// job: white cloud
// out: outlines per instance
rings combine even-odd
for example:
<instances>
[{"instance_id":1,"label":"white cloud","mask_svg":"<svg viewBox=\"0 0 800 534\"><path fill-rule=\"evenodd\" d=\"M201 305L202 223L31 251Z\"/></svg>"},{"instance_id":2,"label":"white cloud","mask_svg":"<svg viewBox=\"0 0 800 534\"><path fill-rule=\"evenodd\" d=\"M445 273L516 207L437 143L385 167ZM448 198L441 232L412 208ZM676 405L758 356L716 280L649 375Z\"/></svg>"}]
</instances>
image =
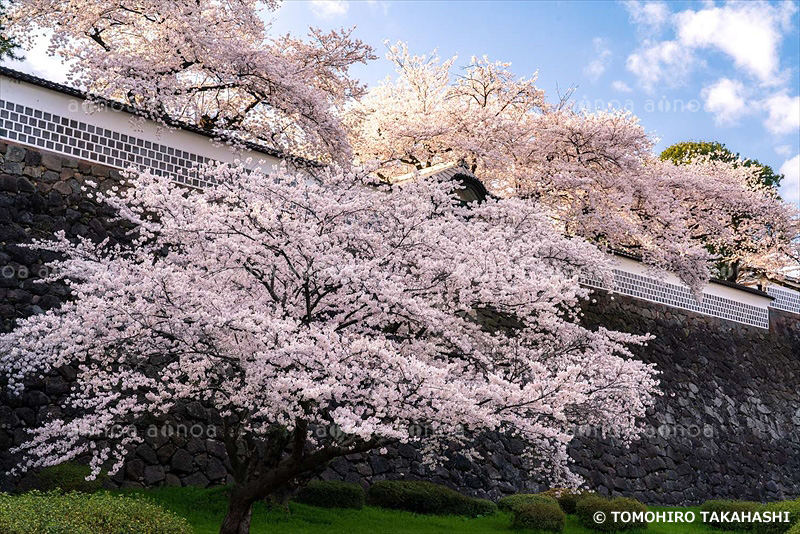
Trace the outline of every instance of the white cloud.
<instances>
[{"instance_id":1,"label":"white cloud","mask_svg":"<svg viewBox=\"0 0 800 534\"><path fill-rule=\"evenodd\" d=\"M770 97L762 102L762 104L768 113L768 117L764 121L765 128L772 133L778 135L792 133L796 134L800 132L800 96L789 97L786 93L780 93Z\"/></svg>"},{"instance_id":2,"label":"white cloud","mask_svg":"<svg viewBox=\"0 0 800 534\"><path fill-rule=\"evenodd\" d=\"M764 127L774 135L797 134L800 130L800 97L789 95L788 87L792 70L781 66L780 52L784 38L796 30L797 3L791 1L771 3L759 0L747 2L729 2L722 4L707 0L702 7L671 13L670 7L662 2L645 3L638 1L623 2L631 20L639 29L640 45L627 57L626 68L636 76L638 85L651 92L664 87L674 87L686 84L693 72L702 68L710 58L709 51L728 59L732 71L714 81L707 80L701 94L706 110L713 113L717 125L735 124L738 119L747 114L764 114ZM673 34L667 38L657 38L658 32L670 28Z\"/></svg>"},{"instance_id":3,"label":"white cloud","mask_svg":"<svg viewBox=\"0 0 800 534\"><path fill-rule=\"evenodd\" d=\"M312 12L318 17L328 19L345 15L349 9L349 1L345 0L311 0L311 6Z\"/></svg>"},{"instance_id":4,"label":"white cloud","mask_svg":"<svg viewBox=\"0 0 800 534\"><path fill-rule=\"evenodd\" d=\"M612 89L619 92L628 93L632 92L632 88L625 82L620 80L614 80L611 85Z\"/></svg>"},{"instance_id":5,"label":"white cloud","mask_svg":"<svg viewBox=\"0 0 800 534\"><path fill-rule=\"evenodd\" d=\"M781 185L780 192L783 199L789 202L794 202L800 204L800 153L784 162L779 169L779 173L785 175Z\"/></svg>"},{"instance_id":6,"label":"white cloud","mask_svg":"<svg viewBox=\"0 0 800 534\"><path fill-rule=\"evenodd\" d=\"M793 31L793 20L798 6L793 2L779 2L773 5L763 1L730 2L718 7L712 1L700 10L687 9L672 15L665 4L634 2L625 3L631 19L643 37L639 48L629 55L626 68L639 78L640 85L650 90L661 84L673 86L684 84L692 70L705 63L699 54L703 50L719 52L730 58L734 66L764 86L780 86L788 80L789 70L781 70L779 53L783 37ZM666 26L674 29L674 37L666 40L653 40L657 30Z\"/></svg>"},{"instance_id":7,"label":"white cloud","mask_svg":"<svg viewBox=\"0 0 800 534\"><path fill-rule=\"evenodd\" d=\"M655 1L654 2L644 1L630 0L623 3L628 11L630 20L639 27L640 31L650 33L659 31L665 25L669 18L670 14L670 10L665 2Z\"/></svg>"},{"instance_id":8,"label":"white cloud","mask_svg":"<svg viewBox=\"0 0 800 534\"><path fill-rule=\"evenodd\" d=\"M752 110L745 98L745 88L743 83L737 80L733 80L726 78L722 78L713 84L702 89L701 94L704 100L706 110L712 112L715 116L715 123L719 125L731 125L736 123L739 118Z\"/></svg>"},{"instance_id":9,"label":"white cloud","mask_svg":"<svg viewBox=\"0 0 800 534\"><path fill-rule=\"evenodd\" d=\"M745 2L743 3L729 3L721 7L711 7L697 11L687 10L676 14L675 19L677 37L682 45L692 48L714 48L730 56L736 66L745 70L764 83L774 84L778 81L779 61L779 46L792 14L796 8L793 2L782 2L778 5L771 5L765 2Z\"/></svg>"},{"instance_id":10,"label":"white cloud","mask_svg":"<svg viewBox=\"0 0 800 534\"><path fill-rule=\"evenodd\" d=\"M386 0L366 0L371 12L381 11L384 16L388 15L389 8L390 6L390 2Z\"/></svg>"},{"instance_id":11,"label":"white cloud","mask_svg":"<svg viewBox=\"0 0 800 534\"><path fill-rule=\"evenodd\" d=\"M791 153L792 149L791 145L780 145L775 147L775 152L779 155L783 156L787 156Z\"/></svg>"},{"instance_id":12,"label":"white cloud","mask_svg":"<svg viewBox=\"0 0 800 534\"><path fill-rule=\"evenodd\" d=\"M595 54L595 59L590 62L584 69L584 73L592 82L596 82L605 71L610 64L612 53L608 47L605 40L601 38L593 38L593 47Z\"/></svg>"},{"instance_id":13,"label":"white cloud","mask_svg":"<svg viewBox=\"0 0 800 534\"><path fill-rule=\"evenodd\" d=\"M663 41L655 43L646 40L644 46L638 51L631 54L627 59L626 65L627 69L637 76L640 84L647 90L651 90L658 85L677 86L683 84L694 65L696 60L688 49L676 41Z\"/></svg>"},{"instance_id":14,"label":"white cloud","mask_svg":"<svg viewBox=\"0 0 800 534\"><path fill-rule=\"evenodd\" d=\"M26 72L46 79L55 82L62 83L67 82L67 74L70 67L69 63L66 64L59 58L48 55L48 49L51 33L47 32L34 37L33 46L29 49L23 51L24 60L20 62L12 60L7 60L3 61L4 65L10 68Z\"/></svg>"}]
</instances>

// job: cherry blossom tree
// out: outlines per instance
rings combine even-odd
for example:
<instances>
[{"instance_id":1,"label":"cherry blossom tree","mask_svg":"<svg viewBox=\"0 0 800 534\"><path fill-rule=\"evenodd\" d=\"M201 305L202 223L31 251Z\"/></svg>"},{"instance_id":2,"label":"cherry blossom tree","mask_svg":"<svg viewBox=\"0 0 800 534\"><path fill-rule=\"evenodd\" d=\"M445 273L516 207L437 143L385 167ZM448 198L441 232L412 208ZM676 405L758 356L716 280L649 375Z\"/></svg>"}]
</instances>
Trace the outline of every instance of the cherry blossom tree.
<instances>
[{"instance_id":1,"label":"cherry blossom tree","mask_svg":"<svg viewBox=\"0 0 800 534\"><path fill-rule=\"evenodd\" d=\"M455 183L426 179L391 187L359 173L328 170L316 179L283 171L269 176L221 166L211 171L218 186L194 192L145 173L121 193L95 193L137 227L129 246L59 239L35 244L57 252L65 259L52 263L52 279L66 279L75 297L59 308L20 321L15 331L0 337L0 360L13 392L23 392L26 378L69 363L78 369L77 381L65 401L76 415L43 423L19 449L25 456L21 469L55 464L88 454L94 474L106 467L119 470L128 451L144 438L137 430L115 434L114 429L172 413L181 405L194 400L217 410L222 422L217 434L226 447L235 480L221 533L248 533L251 504L338 456L384 447L389 443L418 441L430 463L441 458L443 443L460 441L470 455L465 432L495 430L516 435L530 446L526 458L560 485L579 482L569 471L566 446L578 424L610 427L625 441L637 436L636 418L643 416L656 390L655 369L633 358L628 348L648 339L603 329L588 330L579 324L580 302L590 296L577 278L588 269L602 277L610 267L604 255L583 239L564 236L533 202L514 198L461 205L454 194ZM407 432L410 424L429 425L436 432L424 438ZM490 328L483 317L500 317L504 326Z\"/></svg>"},{"instance_id":2,"label":"cherry blossom tree","mask_svg":"<svg viewBox=\"0 0 800 534\"><path fill-rule=\"evenodd\" d=\"M11 33L24 45L46 29L51 37L51 52L71 61L71 81L97 96L131 104L164 122L185 121L225 137L263 142L296 155L349 162L349 149L336 110L364 89L347 75L350 66L373 58L371 48L351 36L352 29L327 33L311 28L308 41L287 36L271 37L262 16L278 7L279 1L233 0L125 0L117 2L99 2L88 0L20 0L12 3L9 10Z\"/></svg>"},{"instance_id":3,"label":"cherry blossom tree","mask_svg":"<svg viewBox=\"0 0 800 534\"><path fill-rule=\"evenodd\" d=\"M724 239L707 245L719 260L719 274L731 281L750 281L757 280L763 275L780 277L788 265L800 265L800 245L797 239L790 239L793 233L797 236L800 230L788 228L774 235L781 235L782 239L774 240L767 246L752 246L752 242L761 243L759 234L753 240L750 234L754 229L752 225L740 232L739 225L754 222L748 217L742 217L740 213L732 212L730 221L725 225L736 244L733 248ZM712 176L728 174L732 170L743 166L748 168L746 172L739 172L739 182L746 184L760 194L757 198L762 197L776 198L778 194L777 189L783 176L774 172L772 168L753 159L744 159L737 153L733 153L723 144L716 142L686 141L669 146L659 155L662 161L671 161L677 165L693 164L693 170L703 166L708 167L708 162L723 161L724 165L710 165L716 172ZM769 225L755 229L762 234L773 232ZM742 271L742 265L747 267ZM765 241L770 242L769 236Z\"/></svg>"},{"instance_id":4,"label":"cherry blossom tree","mask_svg":"<svg viewBox=\"0 0 800 534\"><path fill-rule=\"evenodd\" d=\"M792 239L800 235L796 213L759 179L757 167L700 157L690 164L677 166L670 161L661 161L653 154L653 141L633 115L612 111L585 113L571 108L563 97L557 105L548 104L543 91L535 87L536 76L522 80L511 73L509 64L476 57L461 71L454 71L455 58L442 61L436 56L413 56L404 44L390 45L388 57L395 65L398 76L373 89L348 115L354 150L360 161L378 163L385 178L448 161L464 161L498 195L533 199L547 207L567 234L581 236L606 249L620 249L640 255L651 266L674 271L697 291L713 273L716 262L739 263L751 269L770 270L791 260Z\"/></svg>"}]
</instances>

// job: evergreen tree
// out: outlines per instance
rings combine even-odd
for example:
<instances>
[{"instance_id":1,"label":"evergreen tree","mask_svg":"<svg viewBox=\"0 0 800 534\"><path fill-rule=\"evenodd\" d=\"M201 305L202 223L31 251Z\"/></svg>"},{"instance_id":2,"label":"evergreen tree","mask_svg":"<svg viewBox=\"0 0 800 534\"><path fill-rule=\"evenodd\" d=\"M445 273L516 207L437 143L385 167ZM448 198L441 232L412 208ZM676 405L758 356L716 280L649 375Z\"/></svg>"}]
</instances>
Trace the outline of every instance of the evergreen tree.
<instances>
[{"instance_id":1,"label":"evergreen tree","mask_svg":"<svg viewBox=\"0 0 800 534\"><path fill-rule=\"evenodd\" d=\"M723 144L715 141L685 141L674 144L663 151L660 156L662 161L669 160L676 164L687 163L699 156L710 156L711 159L723 161L729 163L740 163L746 167L751 167L759 169L758 176L760 184L777 189L784 175L775 173L771 167L753 159L742 159L739 153L734 153Z\"/></svg>"},{"instance_id":2,"label":"evergreen tree","mask_svg":"<svg viewBox=\"0 0 800 534\"><path fill-rule=\"evenodd\" d=\"M5 6L5 2L0 1L0 60L8 58L13 59L23 59L17 53L19 48L19 44L15 42L13 38L8 38L5 26L6 21Z\"/></svg>"}]
</instances>

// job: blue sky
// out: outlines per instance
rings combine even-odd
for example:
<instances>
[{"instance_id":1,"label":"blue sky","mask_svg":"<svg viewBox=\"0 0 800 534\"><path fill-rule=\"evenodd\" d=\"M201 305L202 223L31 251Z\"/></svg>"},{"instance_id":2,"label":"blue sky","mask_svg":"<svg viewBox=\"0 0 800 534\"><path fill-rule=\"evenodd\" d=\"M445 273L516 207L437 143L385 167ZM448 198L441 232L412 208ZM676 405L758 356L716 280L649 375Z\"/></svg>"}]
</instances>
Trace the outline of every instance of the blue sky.
<instances>
[{"instance_id":1,"label":"blue sky","mask_svg":"<svg viewBox=\"0 0 800 534\"><path fill-rule=\"evenodd\" d=\"M632 110L650 133L659 138L658 151L680 140L717 140L746 157L755 158L788 175L781 192L786 200L800 202L800 5L797 1L767 2L713 2L493 1L403 1L289 0L270 15L275 33L303 34L312 25L327 29L355 26L355 36L374 46L381 59L353 69L354 76L373 86L394 72L384 57L384 40L407 42L412 52L422 54L437 49L441 57L459 56L458 64L467 64L472 55L487 55L493 60L511 61L514 73L527 76L538 70L538 84L555 100L556 91L578 86L573 98L579 106L595 109L610 105ZM59 79L59 68L37 47L19 68Z\"/></svg>"}]
</instances>

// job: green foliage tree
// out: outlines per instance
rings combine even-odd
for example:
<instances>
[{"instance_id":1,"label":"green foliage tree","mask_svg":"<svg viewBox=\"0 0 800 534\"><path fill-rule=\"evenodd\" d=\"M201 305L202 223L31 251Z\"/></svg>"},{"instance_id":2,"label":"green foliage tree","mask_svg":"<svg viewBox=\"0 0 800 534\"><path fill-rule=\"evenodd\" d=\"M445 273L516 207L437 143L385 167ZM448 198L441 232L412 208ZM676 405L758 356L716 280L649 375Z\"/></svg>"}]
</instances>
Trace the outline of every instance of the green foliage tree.
<instances>
[{"instance_id":1,"label":"green foliage tree","mask_svg":"<svg viewBox=\"0 0 800 534\"><path fill-rule=\"evenodd\" d=\"M670 160L676 164L688 163L698 156L708 156L712 159L735 164L739 162L746 167L752 167L760 169L758 175L760 184L777 189L784 175L775 173L771 167L753 159L742 159L739 153L734 153L723 144L715 141L684 141L672 145L664 150L659 157L663 161Z\"/></svg>"}]
</instances>

